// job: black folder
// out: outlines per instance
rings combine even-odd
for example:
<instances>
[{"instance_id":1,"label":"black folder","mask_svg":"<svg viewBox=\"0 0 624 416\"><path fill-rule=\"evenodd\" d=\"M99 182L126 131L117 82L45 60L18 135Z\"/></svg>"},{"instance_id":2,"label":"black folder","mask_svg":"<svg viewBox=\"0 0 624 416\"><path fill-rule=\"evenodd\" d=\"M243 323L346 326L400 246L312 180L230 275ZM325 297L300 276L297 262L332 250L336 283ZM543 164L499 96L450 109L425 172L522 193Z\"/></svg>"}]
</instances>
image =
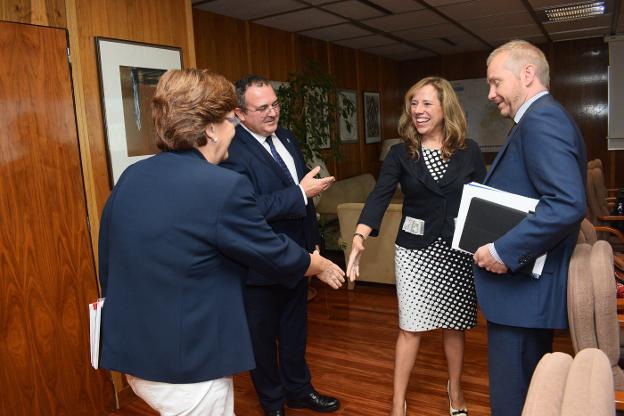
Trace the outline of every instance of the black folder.
<instances>
[{"instance_id":1,"label":"black folder","mask_svg":"<svg viewBox=\"0 0 624 416\"><path fill-rule=\"evenodd\" d=\"M471 199L459 244L460 248L474 254L477 249L486 244L493 242L510 230L523 220L529 213L492 202L477 197ZM532 270L534 262L522 268Z\"/></svg>"}]
</instances>

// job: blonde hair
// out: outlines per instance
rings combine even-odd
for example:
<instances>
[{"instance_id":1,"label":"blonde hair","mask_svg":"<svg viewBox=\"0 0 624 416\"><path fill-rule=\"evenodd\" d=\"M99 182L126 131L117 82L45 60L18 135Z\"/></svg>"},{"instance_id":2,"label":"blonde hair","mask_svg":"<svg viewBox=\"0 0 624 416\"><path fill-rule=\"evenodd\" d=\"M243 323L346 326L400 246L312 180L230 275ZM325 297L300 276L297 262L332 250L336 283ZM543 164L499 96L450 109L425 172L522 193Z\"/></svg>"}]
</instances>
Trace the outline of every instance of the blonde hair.
<instances>
[{"instance_id":1,"label":"blonde hair","mask_svg":"<svg viewBox=\"0 0 624 416\"><path fill-rule=\"evenodd\" d=\"M537 77L543 86L549 89L550 78L549 77L549 65L543 52L538 48L529 42L522 40L512 40L495 49L488 57L486 63L489 66L494 57L504 52L508 54L508 58L505 64L506 68L510 70L517 75L523 67L528 64L532 64L535 68Z\"/></svg>"},{"instance_id":2,"label":"blonde hair","mask_svg":"<svg viewBox=\"0 0 624 416\"><path fill-rule=\"evenodd\" d=\"M444 120L443 136L441 152L442 156L445 160L449 160L456 150L465 148L465 143L467 127L466 119L456 94L451 85L446 79L435 76L431 76L420 80L411 87L406 93L404 97L404 108L399 121L398 128L398 132L405 142L407 146L410 157L417 160L419 156L419 149L421 145L422 137L417 130L412 119L411 108L411 102L413 97L417 91L427 85L431 85L436 90L442 109Z\"/></svg>"},{"instance_id":3,"label":"blonde hair","mask_svg":"<svg viewBox=\"0 0 624 416\"><path fill-rule=\"evenodd\" d=\"M186 150L205 145L207 141L204 133L206 128L209 124L222 122L225 118L236 106L236 97L233 85L223 76L205 69L184 69L182 70L170 70L163 74L158 82L152 102L152 114L155 125L157 146L163 151L180 150Z\"/></svg>"}]
</instances>

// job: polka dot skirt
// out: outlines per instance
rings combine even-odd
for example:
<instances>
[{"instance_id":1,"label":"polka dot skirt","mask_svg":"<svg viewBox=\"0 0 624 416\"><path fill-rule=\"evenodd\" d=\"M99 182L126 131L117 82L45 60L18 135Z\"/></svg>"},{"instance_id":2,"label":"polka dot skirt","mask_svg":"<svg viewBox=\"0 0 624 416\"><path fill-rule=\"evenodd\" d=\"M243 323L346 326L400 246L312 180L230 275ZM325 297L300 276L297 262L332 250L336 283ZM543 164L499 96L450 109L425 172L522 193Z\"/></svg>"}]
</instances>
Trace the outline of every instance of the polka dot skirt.
<instances>
[{"instance_id":1,"label":"polka dot skirt","mask_svg":"<svg viewBox=\"0 0 624 416\"><path fill-rule=\"evenodd\" d=\"M401 329L409 331L425 331L439 328L463 330L476 326L476 296L472 271L472 259L470 255L450 248L446 242L440 238L424 249L408 249L396 246L395 262L397 291L399 306L399 324ZM446 173L447 163L442 159L439 151L423 148L423 158L432 177L437 181Z\"/></svg>"}]
</instances>

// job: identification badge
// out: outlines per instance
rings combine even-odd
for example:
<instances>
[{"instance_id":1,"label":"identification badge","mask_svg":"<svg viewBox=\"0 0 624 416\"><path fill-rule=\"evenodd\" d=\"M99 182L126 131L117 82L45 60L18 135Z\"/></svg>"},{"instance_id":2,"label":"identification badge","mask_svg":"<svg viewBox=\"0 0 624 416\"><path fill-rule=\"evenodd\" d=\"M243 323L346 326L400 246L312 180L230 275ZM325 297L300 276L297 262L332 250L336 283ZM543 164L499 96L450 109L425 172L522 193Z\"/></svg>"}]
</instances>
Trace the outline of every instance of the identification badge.
<instances>
[{"instance_id":1,"label":"identification badge","mask_svg":"<svg viewBox=\"0 0 624 416\"><path fill-rule=\"evenodd\" d=\"M421 219L418 219L410 217L406 217L402 227L402 230L408 233L416 235L423 235L424 231L425 221Z\"/></svg>"}]
</instances>

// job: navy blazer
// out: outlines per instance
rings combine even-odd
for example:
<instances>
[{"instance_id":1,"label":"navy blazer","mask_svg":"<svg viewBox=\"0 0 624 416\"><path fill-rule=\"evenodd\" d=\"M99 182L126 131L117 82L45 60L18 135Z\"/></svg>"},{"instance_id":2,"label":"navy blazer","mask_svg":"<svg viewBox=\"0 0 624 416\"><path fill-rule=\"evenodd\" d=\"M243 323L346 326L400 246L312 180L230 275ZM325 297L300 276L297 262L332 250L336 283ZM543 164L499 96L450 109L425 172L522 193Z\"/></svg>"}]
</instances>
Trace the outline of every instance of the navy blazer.
<instances>
[{"instance_id":1,"label":"navy blazer","mask_svg":"<svg viewBox=\"0 0 624 416\"><path fill-rule=\"evenodd\" d=\"M251 185L243 176L207 162L197 150L176 152L165 152L134 164L126 169L111 193L102 214L99 242L99 266L102 294L105 298L102 320L101 367L128 373L147 380L171 383L195 383L219 378L251 369L255 366L243 301L243 289L249 265L271 276L303 275L310 263L309 254L284 236L274 234L257 208Z\"/></svg>"},{"instance_id":2,"label":"navy blazer","mask_svg":"<svg viewBox=\"0 0 624 416\"><path fill-rule=\"evenodd\" d=\"M270 154L242 125L236 127L236 134L230 146L228 159L221 164L221 166L235 171L247 177L252 184L255 191L259 209L275 232L285 234L311 253L316 245L320 244L320 237L315 208L311 197L305 205L301 188L293 183L285 174ZM294 159L299 182L308 171L295 136L288 130L278 127L275 133ZM267 285L275 283L273 278L258 270L250 270L247 283L253 285ZM293 278L287 281L289 287L295 287L299 280ZM299 277L304 278L302 273Z\"/></svg>"},{"instance_id":3,"label":"navy blazer","mask_svg":"<svg viewBox=\"0 0 624 416\"><path fill-rule=\"evenodd\" d=\"M586 204L585 187L586 157L584 141L572 117L551 95L547 94L532 103L519 122L510 133L508 140L497 156L485 181L486 185L539 200L534 215L530 215L506 234L494 242L498 254L510 271L503 275L492 274L475 265L475 280L479 304L487 319L498 324L531 328L567 328L567 280L569 261L576 242L581 220L585 214ZM535 279L519 270L547 251L547 258L541 278Z\"/></svg>"},{"instance_id":4,"label":"navy blazer","mask_svg":"<svg viewBox=\"0 0 624 416\"><path fill-rule=\"evenodd\" d=\"M439 182L435 181L429 172L422 156L422 149L420 149L420 156L417 160L410 157L405 142L392 146L382 165L379 178L374 189L368 197L358 222L369 226L373 229L371 236L377 236L386 209L396 189L396 184L400 183L404 198L401 221L395 244L410 249L425 248L439 237L445 240L450 247L455 226L454 221L458 213L463 185L473 181L480 182L485 178L486 170L478 144L471 139L467 139L465 148L457 151L452 155L445 174ZM424 235L415 235L401 230L407 216L424 220Z\"/></svg>"}]
</instances>

